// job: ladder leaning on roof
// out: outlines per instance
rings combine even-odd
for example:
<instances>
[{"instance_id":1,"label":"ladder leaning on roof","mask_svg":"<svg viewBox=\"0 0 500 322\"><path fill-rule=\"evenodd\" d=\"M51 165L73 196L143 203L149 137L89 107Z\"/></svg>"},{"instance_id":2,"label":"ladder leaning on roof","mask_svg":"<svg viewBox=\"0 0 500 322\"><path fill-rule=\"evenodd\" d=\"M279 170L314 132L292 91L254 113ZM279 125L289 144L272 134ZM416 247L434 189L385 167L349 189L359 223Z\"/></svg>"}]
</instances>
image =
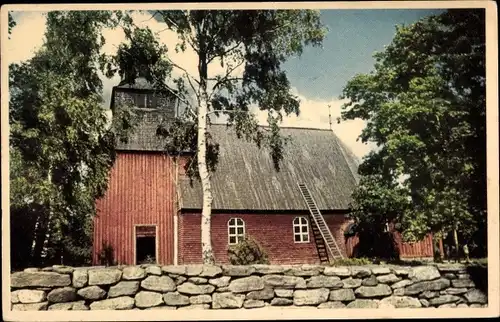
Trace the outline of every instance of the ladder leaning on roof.
<instances>
[{"instance_id":1,"label":"ladder leaning on roof","mask_svg":"<svg viewBox=\"0 0 500 322\"><path fill-rule=\"evenodd\" d=\"M317 206L315 201L312 196L306 184L300 182L298 185L302 195L308 207L311 216L315 224L319 230L329 252L333 260L334 259L342 259L343 256L328 226Z\"/></svg>"}]
</instances>

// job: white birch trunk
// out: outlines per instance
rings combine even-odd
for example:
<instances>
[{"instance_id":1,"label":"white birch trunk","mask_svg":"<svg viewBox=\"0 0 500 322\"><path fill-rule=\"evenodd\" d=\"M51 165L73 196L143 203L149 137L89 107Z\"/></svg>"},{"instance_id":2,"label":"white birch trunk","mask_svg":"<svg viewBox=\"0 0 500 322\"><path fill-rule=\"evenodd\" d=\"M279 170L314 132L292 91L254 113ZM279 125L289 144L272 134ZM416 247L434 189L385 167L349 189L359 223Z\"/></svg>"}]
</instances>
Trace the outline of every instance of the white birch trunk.
<instances>
[{"instance_id":1,"label":"white birch trunk","mask_svg":"<svg viewBox=\"0 0 500 322\"><path fill-rule=\"evenodd\" d=\"M199 102L198 121L198 128L197 143L198 147L197 154L199 174L201 179L203 194L203 205L201 219L201 239L203 264L212 264L215 262L212 248L211 235L211 227L212 195L210 177L208 170L206 159L207 145L206 139L207 125L208 101L208 97L205 90L202 89Z\"/></svg>"}]
</instances>

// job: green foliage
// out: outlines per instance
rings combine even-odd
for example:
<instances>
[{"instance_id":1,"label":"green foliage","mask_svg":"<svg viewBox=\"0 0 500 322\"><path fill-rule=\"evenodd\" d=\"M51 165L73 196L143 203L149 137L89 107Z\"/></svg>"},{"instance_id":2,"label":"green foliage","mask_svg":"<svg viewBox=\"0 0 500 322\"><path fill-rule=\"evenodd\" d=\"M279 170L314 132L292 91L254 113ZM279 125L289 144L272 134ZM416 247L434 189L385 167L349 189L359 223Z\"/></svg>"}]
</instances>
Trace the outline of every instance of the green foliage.
<instances>
[{"instance_id":1,"label":"green foliage","mask_svg":"<svg viewBox=\"0 0 500 322\"><path fill-rule=\"evenodd\" d=\"M197 108L203 93L209 102L209 113L227 117L227 124L236 130L237 135L269 149L278 170L283 154L283 146L287 139L280 136L278 125L284 114L299 113L299 101L290 91L290 83L280 65L291 55L300 55L305 45L320 45L326 31L319 21L319 12L310 10L198 10L182 11L154 11L155 18L179 35L180 41L175 50L179 52L191 47L198 56L197 60L190 63L199 65L198 75L189 75L184 68L171 62L167 54L167 49L154 38L149 29L136 29L127 33L129 44L122 44L116 57L108 62L108 70L129 70L132 78L137 74L136 69L146 61L152 63L145 67L147 79L153 82L156 87L174 93L186 106L185 113L179 117L179 123L185 122L197 124ZM171 141L178 146L169 146L169 150L181 150L188 145L196 153L197 128L172 126L168 129L159 129L159 135L176 137ZM250 111L252 104L263 110L269 111L269 129L264 129L258 126L256 118ZM208 77L208 64L218 58L227 73L212 79ZM215 165L217 161L217 143L208 139L207 155L209 162ZM240 65L244 66L243 78L233 76L231 72ZM176 68L184 74L176 79L169 79L171 68ZM194 154L191 162L193 169L192 175L197 176L197 160Z\"/></svg>"},{"instance_id":2,"label":"green foliage","mask_svg":"<svg viewBox=\"0 0 500 322\"><path fill-rule=\"evenodd\" d=\"M121 78L123 83L133 83L136 78L140 76L144 77L149 81L158 87L162 87L164 82L170 77L172 67L166 57L168 50L164 44L160 44L150 29L147 28L143 29L135 27L134 29L125 28L126 42L119 45L118 49L115 55L107 57L102 62L101 68L106 70L106 77L112 77L117 71ZM157 84L160 79L161 83Z\"/></svg>"},{"instance_id":3,"label":"green foliage","mask_svg":"<svg viewBox=\"0 0 500 322\"><path fill-rule=\"evenodd\" d=\"M354 193L353 218L366 226L389 221L400 222L405 240L417 240L422 238L430 231L437 232L457 229L466 244L472 239L481 240L480 244L486 245L486 196L485 71L485 23L484 10L466 9L457 10L453 9L439 15L425 18L411 25L397 27L396 34L391 44L382 52L375 54L375 69L369 74L356 75L344 88L342 98L350 100L342 108L342 120L362 119L368 122L360 137L363 142L375 142L380 148L366 157L358 170L362 176L359 189Z\"/></svg>"},{"instance_id":4,"label":"green foliage","mask_svg":"<svg viewBox=\"0 0 500 322\"><path fill-rule=\"evenodd\" d=\"M232 265L239 265L262 264L269 264L268 256L266 250L251 236L246 237L235 245L231 245L228 249L228 256L229 260Z\"/></svg>"},{"instance_id":5,"label":"green foliage","mask_svg":"<svg viewBox=\"0 0 500 322\"><path fill-rule=\"evenodd\" d=\"M12 29L16 26L16 23L12 16L11 12L8 12L8 31L9 37L10 39L10 34L12 33Z\"/></svg>"},{"instance_id":6,"label":"green foliage","mask_svg":"<svg viewBox=\"0 0 500 322\"><path fill-rule=\"evenodd\" d=\"M370 259L363 257L359 258L349 258L337 259L330 263L331 266L353 266L364 265L368 265L373 263Z\"/></svg>"},{"instance_id":7,"label":"green foliage","mask_svg":"<svg viewBox=\"0 0 500 322\"><path fill-rule=\"evenodd\" d=\"M10 166L12 261L13 266L39 265L59 262L62 258L72 265L89 264L92 233L91 220L96 211L95 200L103 196L108 184L108 173L114 161L115 155L114 149L116 138L121 136L119 126L109 127L105 112L101 105L102 83L98 75L99 51L105 41L100 35L101 28L116 26L118 22L117 13L96 11L54 11L47 14L46 42L31 60L9 66L10 100L9 104L10 142Z\"/></svg>"}]
</instances>

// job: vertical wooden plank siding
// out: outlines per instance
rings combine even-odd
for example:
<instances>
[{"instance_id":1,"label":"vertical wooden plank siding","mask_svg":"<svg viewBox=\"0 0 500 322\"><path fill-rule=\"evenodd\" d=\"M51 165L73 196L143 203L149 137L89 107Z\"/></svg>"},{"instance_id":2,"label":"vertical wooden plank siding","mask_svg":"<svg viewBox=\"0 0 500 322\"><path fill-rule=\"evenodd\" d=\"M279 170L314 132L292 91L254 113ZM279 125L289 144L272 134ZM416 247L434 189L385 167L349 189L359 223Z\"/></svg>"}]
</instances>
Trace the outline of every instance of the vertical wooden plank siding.
<instances>
[{"instance_id":1,"label":"vertical wooden plank siding","mask_svg":"<svg viewBox=\"0 0 500 322\"><path fill-rule=\"evenodd\" d=\"M172 158L161 154L147 153L128 153L120 152L110 175L108 189L104 197L97 201L97 216L94 221L94 233L93 260L94 264L99 264L99 255L103 242L109 243L114 249L114 259L119 264L135 264L134 252L135 246L134 233L135 225L157 225L158 263L163 264L173 264L174 227L173 218L175 210L174 205L174 171Z\"/></svg>"}]
</instances>

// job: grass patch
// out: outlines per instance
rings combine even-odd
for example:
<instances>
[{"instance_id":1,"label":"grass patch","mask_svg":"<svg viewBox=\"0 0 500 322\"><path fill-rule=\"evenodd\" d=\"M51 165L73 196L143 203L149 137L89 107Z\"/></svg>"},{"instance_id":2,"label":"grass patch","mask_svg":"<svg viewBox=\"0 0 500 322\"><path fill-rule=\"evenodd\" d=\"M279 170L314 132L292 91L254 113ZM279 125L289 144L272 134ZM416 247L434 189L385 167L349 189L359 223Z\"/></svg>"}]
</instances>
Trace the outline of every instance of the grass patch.
<instances>
[{"instance_id":1,"label":"grass patch","mask_svg":"<svg viewBox=\"0 0 500 322\"><path fill-rule=\"evenodd\" d=\"M331 266L348 266L367 265L375 263L371 260L367 258L344 258L340 259L337 259L330 263Z\"/></svg>"}]
</instances>

